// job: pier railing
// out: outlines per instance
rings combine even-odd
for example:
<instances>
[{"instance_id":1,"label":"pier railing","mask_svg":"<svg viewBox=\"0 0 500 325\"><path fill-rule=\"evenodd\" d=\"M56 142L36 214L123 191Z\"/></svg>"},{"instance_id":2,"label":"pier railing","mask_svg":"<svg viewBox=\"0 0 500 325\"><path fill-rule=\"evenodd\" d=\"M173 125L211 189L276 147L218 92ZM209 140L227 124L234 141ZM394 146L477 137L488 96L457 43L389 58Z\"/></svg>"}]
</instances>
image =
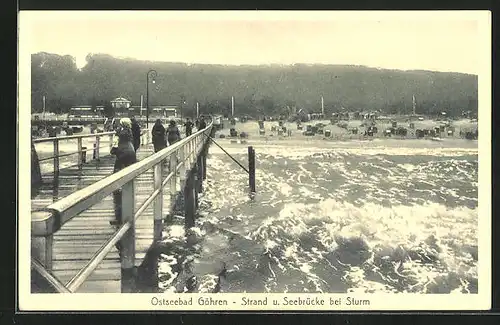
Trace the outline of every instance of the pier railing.
<instances>
[{"instance_id":1,"label":"pier railing","mask_svg":"<svg viewBox=\"0 0 500 325\"><path fill-rule=\"evenodd\" d=\"M120 242L120 260L122 272L122 292L127 292L131 289L125 284L124 277L131 272L135 265L135 222L151 204L153 205L154 221L153 242L160 240L164 216L163 196L170 195L170 201L169 212L174 207L178 192L177 186L184 190L184 195L193 199L197 196L199 184L205 177L206 165L206 152L208 148L208 143L212 130L212 122L208 127L193 134L168 147L85 188L71 194L49 205L43 209L32 212L31 228L32 248L31 267L40 275L58 292L75 292L99 265L118 242ZM53 263L53 236L60 230L62 226L106 197L110 196L121 188L122 206L122 218L121 223L111 237L104 242L83 268L79 270L73 278L64 284L51 272ZM136 197L135 180L150 169L153 169L154 185L151 192L145 201L136 209ZM163 179L163 171L168 165L168 175ZM168 189L165 194L164 188Z\"/></svg>"},{"instance_id":2,"label":"pier railing","mask_svg":"<svg viewBox=\"0 0 500 325\"><path fill-rule=\"evenodd\" d=\"M107 138L107 148L106 155L108 155L113 144L113 138L117 133L113 131L111 132L100 132L91 134L87 134L53 137L33 139L34 144L52 143L52 156L46 157L43 150L37 150L39 155L39 162L41 163L52 160L54 176L58 174L60 169L60 158L77 155L77 165L81 168L84 162L86 162L87 152L93 152L93 159L100 160L102 145L102 138ZM76 139L76 148L67 152L65 150L61 150L60 144L64 142L71 142ZM143 130L141 137L141 144L147 144L149 138L146 133L147 131ZM86 142L84 147L84 139L91 140Z\"/></svg>"}]
</instances>

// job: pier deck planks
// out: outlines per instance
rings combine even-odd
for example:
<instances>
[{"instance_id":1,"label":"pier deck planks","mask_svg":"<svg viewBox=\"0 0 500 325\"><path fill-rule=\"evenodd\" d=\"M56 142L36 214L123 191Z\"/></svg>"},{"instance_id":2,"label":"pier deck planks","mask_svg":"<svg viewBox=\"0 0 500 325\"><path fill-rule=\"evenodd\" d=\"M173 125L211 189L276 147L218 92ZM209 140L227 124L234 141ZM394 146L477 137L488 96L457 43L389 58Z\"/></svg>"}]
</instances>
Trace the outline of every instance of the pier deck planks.
<instances>
[{"instance_id":1,"label":"pier deck planks","mask_svg":"<svg viewBox=\"0 0 500 325\"><path fill-rule=\"evenodd\" d=\"M53 274L66 284L91 258L111 235L115 232L115 228L108 223L114 219L114 209L112 195L104 199L68 222L54 235L53 256ZM92 160L82 166L81 171L77 166L61 169L59 175L58 182L54 183L52 174L43 175L43 184L37 193L32 197L31 204L32 210L40 209L76 191L96 182L112 173L115 156L102 156L100 161ZM77 291L89 293L120 292L121 288L120 279L121 275L119 255L114 247L101 264ZM153 241L153 204L151 204L136 221L136 267L141 264L145 255ZM135 182L136 194L136 211L142 204L153 191L153 170L151 169L140 176ZM139 160L143 159L153 153L153 145L145 145L138 150L137 155ZM167 214L170 201L170 195L164 195L164 206L163 213ZM164 190L164 194L168 193L168 185ZM163 178L167 175L165 171Z\"/></svg>"}]
</instances>

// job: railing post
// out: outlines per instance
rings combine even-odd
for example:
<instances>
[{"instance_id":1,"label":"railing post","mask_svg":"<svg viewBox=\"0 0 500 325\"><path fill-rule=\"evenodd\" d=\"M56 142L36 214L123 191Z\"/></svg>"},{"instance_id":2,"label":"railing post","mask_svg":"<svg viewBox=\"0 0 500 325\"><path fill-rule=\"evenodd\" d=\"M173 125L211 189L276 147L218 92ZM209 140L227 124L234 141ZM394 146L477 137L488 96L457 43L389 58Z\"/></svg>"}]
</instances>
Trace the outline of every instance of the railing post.
<instances>
[{"instance_id":1,"label":"railing post","mask_svg":"<svg viewBox=\"0 0 500 325\"><path fill-rule=\"evenodd\" d=\"M96 141L95 146L96 144L95 154L95 158L96 160L100 160L100 135L97 135L96 137Z\"/></svg>"},{"instance_id":2,"label":"railing post","mask_svg":"<svg viewBox=\"0 0 500 325\"><path fill-rule=\"evenodd\" d=\"M54 139L53 146L53 154L54 158L53 163L54 177L56 177L59 173L59 141L56 139Z\"/></svg>"},{"instance_id":3,"label":"railing post","mask_svg":"<svg viewBox=\"0 0 500 325\"><path fill-rule=\"evenodd\" d=\"M134 219L135 209L134 180L132 180L122 187L122 201L121 218L123 224L130 222L132 226L122 238L120 242L121 276L122 274L121 283L121 289L122 293L129 293L134 291L133 278L135 263L135 217Z\"/></svg>"},{"instance_id":4,"label":"railing post","mask_svg":"<svg viewBox=\"0 0 500 325\"><path fill-rule=\"evenodd\" d=\"M199 207L199 195L198 197L199 189L199 184L198 171L199 167L197 163L197 158L195 163L191 172L193 179L193 186L194 204L194 208L195 214L198 209Z\"/></svg>"},{"instance_id":5,"label":"railing post","mask_svg":"<svg viewBox=\"0 0 500 325\"><path fill-rule=\"evenodd\" d=\"M153 208L154 214L154 242L161 240L163 221L163 198L162 177L163 161L162 161L156 165L155 164L154 171L154 191L159 190L159 193L155 199Z\"/></svg>"},{"instance_id":6,"label":"railing post","mask_svg":"<svg viewBox=\"0 0 500 325\"><path fill-rule=\"evenodd\" d=\"M188 228L194 227L195 223L194 217L195 213L195 196L194 191L195 193L194 182L194 174L191 170L187 175L186 183L184 189L184 207L185 227Z\"/></svg>"},{"instance_id":7,"label":"railing post","mask_svg":"<svg viewBox=\"0 0 500 325\"><path fill-rule=\"evenodd\" d=\"M113 147L114 134L110 134L109 137L109 151L110 153Z\"/></svg>"},{"instance_id":8,"label":"railing post","mask_svg":"<svg viewBox=\"0 0 500 325\"><path fill-rule=\"evenodd\" d=\"M78 138L77 140L78 150L78 166L80 170L82 167L83 162L82 155L83 155L82 148L82 138Z\"/></svg>"},{"instance_id":9,"label":"railing post","mask_svg":"<svg viewBox=\"0 0 500 325\"><path fill-rule=\"evenodd\" d=\"M202 170L203 180L206 180L207 174L207 161L208 143L209 139L207 139L207 142L203 144L202 154L203 168Z\"/></svg>"},{"instance_id":10,"label":"railing post","mask_svg":"<svg viewBox=\"0 0 500 325\"><path fill-rule=\"evenodd\" d=\"M48 271L52 270L53 264L53 234L45 237L31 237L31 255L39 261ZM36 211L31 214L50 214L50 212L42 211Z\"/></svg>"},{"instance_id":11,"label":"railing post","mask_svg":"<svg viewBox=\"0 0 500 325\"><path fill-rule=\"evenodd\" d=\"M177 191L177 162L178 164L177 156L177 152L173 152L170 154L169 161L169 173L172 172L173 174L170 180L170 192L169 190L170 196L170 205L169 210L172 208L175 203L176 199ZM169 213L167 222L171 222L171 216Z\"/></svg>"},{"instance_id":12,"label":"railing post","mask_svg":"<svg viewBox=\"0 0 500 325\"><path fill-rule=\"evenodd\" d=\"M186 158L186 146L181 146L179 149L179 159L178 163L181 164L182 164L179 168L179 181L181 188L185 185L184 182L186 180L187 162L185 156Z\"/></svg>"}]
</instances>

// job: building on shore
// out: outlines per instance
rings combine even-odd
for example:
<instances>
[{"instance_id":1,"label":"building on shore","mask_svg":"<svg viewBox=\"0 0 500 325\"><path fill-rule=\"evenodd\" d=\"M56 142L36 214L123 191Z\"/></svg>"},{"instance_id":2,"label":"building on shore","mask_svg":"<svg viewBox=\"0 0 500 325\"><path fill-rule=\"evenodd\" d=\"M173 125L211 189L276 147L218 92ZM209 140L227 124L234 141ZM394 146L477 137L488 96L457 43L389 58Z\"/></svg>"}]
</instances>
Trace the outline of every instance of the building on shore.
<instances>
[{"instance_id":1,"label":"building on shore","mask_svg":"<svg viewBox=\"0 0 500 325\"><path fill-rule=\"evenodd\" d=\"M75 106L71 107L68 116L68 118L89 118L103 116L104 114L104 106L78 105L79 106Z\"/></svg>"},{"instance_id":2,"label":"building on shore","mask_svg":"<svg viewBox=\"0 0 500 325\"><path fill-rule=\"evenodd\" d=\"M31 113L31 120L65 120L69 118L89 118L104 117L106 114L104 105L75 105L70 108L68 114L57 115L51 112L37 113ZM133 116L138 117L147 117L147 107L133 106L131 101L123 97L119 97L109 101L115 117L129 117ZM160 118L177 118L178 116L179 109L177 105L158 105L158 106L150 106L149 117L153 119Z\"/></svg>"},{"instance_id":3,"label":"building on shore","mask_svg":"<svg viewBox=\"0 0 500 325\"><path fill-rule=\"evenodd\" d=\"M178 113L178 107L175 105L162 105L158 106L151 106L150 108L149 117L153 119L158 118L176 118ZM140 116L145 117L147 116L147 108L138 106L130 106L126 111L122 110L121 113L126 113L133 116L140 117Z\"/></svg>"},{"instance_id":4,"label":"building on shore","mask_svg":"<svg viewBox=\"0 0 500 325\"><path fill-rule=\"evenodd\" d=\"M113 100L110 101L111 103L112 108L116 110L119 109L128 109L131 105L131 101L127 99L122 97L118 97Z\"/></svg>"}]
</instances>

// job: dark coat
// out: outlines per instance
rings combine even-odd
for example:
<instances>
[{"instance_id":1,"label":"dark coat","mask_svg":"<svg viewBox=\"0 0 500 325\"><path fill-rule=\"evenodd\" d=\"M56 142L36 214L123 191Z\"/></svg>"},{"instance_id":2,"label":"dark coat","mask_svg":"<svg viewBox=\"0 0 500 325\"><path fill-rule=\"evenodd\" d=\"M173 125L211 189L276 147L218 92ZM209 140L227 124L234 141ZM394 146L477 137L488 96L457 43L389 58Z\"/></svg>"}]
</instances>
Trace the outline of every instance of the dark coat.
<instances>
[{"instance_id":1,"label":"dark coat","mask_svg":"<svg viewBox=\"0 0 500 325\"><path fill-rule=\"evenodd\" d=\"M161 150L167 146L166 139L166 131L163 125L161 124L155 124L152 129L152 140L154 147L155 152L157 152Z\"/></svg>"},{"instance_id":2,"label":"dark coat","mask_svg":"<svg viewBox=\"0 0 500 325\"><path fill-rule=\"evenodd\" d=\"M207 125L205 121L206 120L201 120L199 124L198 129L201 130L207 127Z\"/></svg>"},{"instance_id":3,"label":"dark coat","mask_svg":"<svg viewBox=\"0 0 500 325\"><path fill-rule=\"evenodd\" d=\"M110 153L116 155L116 158L114 166L114 172L118 172L124 168L131 165L137 161L136 154L132 141L133 141L133 137L131 129L127 128L123 128L122 130L118 131L118 147L112 149Z\"/></svg>"},{"instance_id":4,"label":"dark coat","mask_svg":"<svg viewBox=\"0 0 500 325\"><path fill-rule=\"evenodd\" d=\"M180 132L177 126L169 126L166 131L167 133L167 138L170 145L180 140Z\"/></svg>"},{"instance_id":5,"label":"dark coat","mask_svg":"<svg viewBox=\"0 0 500 325\"><path fill-rule=\"evenodd\" d=\"M194 125L191 121L187 121L184 126L185 126L186 137L187 136L188 136L192 134L192 129Z\"/></svg>"},{"instance_id":6,"label":"dark coat","mask_svg":"<svg viewBox=\"0 0 500 325\"><path fill-rule=\"evenodd\" d=\"M31 143L31 185L33 190L40 186L42 182L42 179L40 165L38 157L33 141Z\"/></svg>"},{"instance_id":7,"label":"dark coat","mask_svg":"<svg viewBox=\"0 0 500 325\"><path fill-rule=\"evenodd\" d=\"M132 126L133 142L134 150L137 151L137 150L140 146L141 140L141 131L139 123L135 120L132 120Z\"/></svg>"}]
</instances>

